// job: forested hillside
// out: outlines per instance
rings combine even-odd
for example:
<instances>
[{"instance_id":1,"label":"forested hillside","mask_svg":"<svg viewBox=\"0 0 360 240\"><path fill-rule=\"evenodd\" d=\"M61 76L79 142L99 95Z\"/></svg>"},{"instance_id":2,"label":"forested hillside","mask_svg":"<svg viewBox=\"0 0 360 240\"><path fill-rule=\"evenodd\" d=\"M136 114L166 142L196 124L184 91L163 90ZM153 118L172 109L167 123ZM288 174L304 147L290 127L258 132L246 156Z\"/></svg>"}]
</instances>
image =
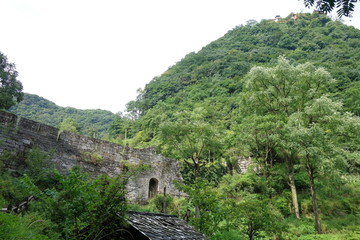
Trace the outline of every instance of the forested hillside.
<instances>
[{"instance_id":1,"label":"forested hillside","mask_svg":"<svg viewBox=\"0 0 360 240\"><path fill-rule=\"evenodd\" d=\"M258 239L318 239L356 239L360 232L358 219L360 211L360 177L360 117L360 30L345 25L339 21L333 21L324 14L292 14L278 21L264 20L258 23L250 19L245 26L238 26L196 53L191 53L145 86L136 99L128 104L128 114L117 118L109 129L110 140L135 147L155 146L162 154L179 160L183 164L184 190L189 194L195 217L190 220L197 228L214 239ZM249 159L249 172L238 175L240 171L238 159ZM312 233L329 233L321 238Z\"/></svg>"},{"instance_id":2,"label":"forested hillside","mask_svg":"<svg viewBox=\"0 0 360 240\"><path fill-rule=\"evenodd\" d=\"M111 123L114 119L115 115L109 111L101 110L81 110L69 107L61 107L50 101L36 95L24 93L24 98L21 102L9 109L9 111L20 116L27 118L46 124L56 127L59 127L64 120L73 120L75 126L78 132L84 135L93 136L100 138L105 136Z\"/></svg>"},{"instance_id":3,"label":"forested hillside","mask_svg":"<svg viewBox=\"0 0 360 240\"><path fill-rule=\"evenodd\" d=\"M160 76L155 78L141 91L136 100L128 103L128 110L132 117L139 118L130 132L130 136L134 137L137 132L137 138L141 134L142 142L150 141L156 134L159 124L166 119L173 119L176 112L185 110L192 111L199 107L206 109L209 115L229 127L232 116L236 116L239 105L238 96L242 89L242 79L252 66L275 66L278 56L284 56L293 63L300 63L311 62L316 66L325 68L337 82L328 93L344 103L344 109L358 115L360 114L360 101L358 97L360 92L360 57L359 53L360 45L360 30L347 26L338 21L333 21L325 15L313 14L297 14L297 20L292 19L292 14L276 23L271 20L264 20L258 23L250 19L245 26L239 26L230 31L221 38L209 44L197 53L191 53L175 65L171 67ZM111 134L114 136L123 130L113 127Z\"/></svg>"}]
</instances>

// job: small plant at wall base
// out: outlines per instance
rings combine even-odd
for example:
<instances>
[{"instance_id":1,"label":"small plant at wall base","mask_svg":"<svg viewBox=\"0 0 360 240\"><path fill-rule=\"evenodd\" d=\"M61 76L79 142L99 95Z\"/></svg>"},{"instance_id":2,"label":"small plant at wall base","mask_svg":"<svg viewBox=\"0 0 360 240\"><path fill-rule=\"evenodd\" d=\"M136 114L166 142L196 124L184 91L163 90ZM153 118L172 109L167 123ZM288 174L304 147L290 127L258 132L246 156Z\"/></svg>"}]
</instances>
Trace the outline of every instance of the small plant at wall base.
<instances>
[{"instance_id":1,"label":"small plant at wall base","mask_svg":"<svg viewBox=\"0 0 360 240\"><path fill-rule=\"evenodd\" d=\"M149 203L149 207L151 211L156 212L164 212L164 201L166 201L166 210L165 208L166 214L171 214L181 216L185 214L183 214L186 210L186 204L185 204L187 200L184 198L179 198L168 195L165 196L161 194L159 194L152 198Z\"/></svg>"}]
</instances>

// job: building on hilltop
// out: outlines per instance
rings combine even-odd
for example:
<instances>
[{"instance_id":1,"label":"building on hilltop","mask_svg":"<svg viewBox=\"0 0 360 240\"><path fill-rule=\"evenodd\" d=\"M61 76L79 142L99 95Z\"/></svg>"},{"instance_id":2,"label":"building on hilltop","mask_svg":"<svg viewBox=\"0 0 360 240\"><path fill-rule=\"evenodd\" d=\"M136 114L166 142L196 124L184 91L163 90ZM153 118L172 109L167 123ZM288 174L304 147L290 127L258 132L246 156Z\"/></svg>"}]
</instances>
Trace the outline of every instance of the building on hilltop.
<instances>
[{"instance_id":1,"label":"building on hilltop","mask_svg":"<svg viewBox=\"0 0 360 240\"><path fill-rule=\"evenodd\" d=\"M281 16L280 15L276 15L274 19L275 22L279 22L277 21L281 20Z\"/></svg>"},{"instance_id":2,"label":"building on hilltop","mask_svg":"<svg viewBox=\"0 0 360 240\"><path fill-rule=\"evenodd\" d=\"M326 15L327 13L325 11L321 10L314 10L313 13L322 14Z\"/></svg>"}]
</instances>

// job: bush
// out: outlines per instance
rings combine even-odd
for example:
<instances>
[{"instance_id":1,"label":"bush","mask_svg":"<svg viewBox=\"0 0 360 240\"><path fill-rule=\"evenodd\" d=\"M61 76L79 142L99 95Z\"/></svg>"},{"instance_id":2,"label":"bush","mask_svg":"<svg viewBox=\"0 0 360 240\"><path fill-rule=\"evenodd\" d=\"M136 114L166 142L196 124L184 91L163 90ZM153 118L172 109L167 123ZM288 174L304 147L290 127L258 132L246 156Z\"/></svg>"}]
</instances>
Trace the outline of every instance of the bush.
<instances>
[{"instance_id":1,"label":"bush","mask_svg":"<svg viewBox=\"0 0 360 240\"><path fill-rule=\"evenodd\" d=\"M315 230L313 222L311 219L304 218L300 219L298 219L291 217L293 218L288 218L286 219L286 223L288 227L288 229L287 233L284 234L285 239L298 239L300 236L307 235L315 234Z\"/></svg>"},{"instance_id":2,"label":"bush","mask_svg":"<svg viewBox=\"0 0 360 240\"><path fill-rule=\"evenodd\" d=\"M57 184L55 177L55 167L51 161L51 152L49 153L42 151L38 148L34 147L26 154L25 158L25 162L27 167L24 173L29 176L33 183L42 190L49 188L56 184Z\"/></svg>"},{"instance_id":3,"label":"bush","mask_svg":"<svg viewBox=\"0 0 360 240\"><path fill-rule=\"evenodd\" d=\"M44 235L40 232L44 231L43 224L36 224L36 221L44 221L39 219L38 219L29 224L26 218L21 216L4 213L0 213L0 239L9 239L33 240L37 240L50 239L49 237ZM56 239L56 235L52 235L52 239Z\"/></svg>"},{"instance_id":4,"label":"bush","mask_svg":"<svg viewBox=\"0 0 360 240\"><path fill-rule=\"evenodd\" d=\"M22 185L18 178L15 178L6 172L5 172L1 174L0 175L0 207L4 207L7 205L12 204L16 204L24 199L29 196L29 192L27 188Z\"/></svg>"},{"instance_id":5,"label":"bush","mask_svg":"<svg viewBox=\"0 0 360 240\"><path fill-rule=\"evenodd\" d=\"M59 183L53 188L44 190L46 194L42 194L31 181L31 178L25 176L24 183L33 191L37 191L39 199L34 205L32 209L36 212L42 215L45 219L49 219L54 225L52 230L61 234L61 239L100 239L104 237L120 239L121 235L120 233L126 224L125 216L127 209L125 194L125 179L120 177L112 178L102 175L95 179L91 179L87 174L83 173L77 167L69 170L67 177L58 173L55 177Z\"/></svg>"},{"instance_id":6,"label":"bush","mask_svg":"<svg viewBox=\"0 0 360 240\"><path fill-rule=\"evenodd\" d=\"M242 232L234 230L229 230L231 231L227 231L215 234L212 238L214 240L242 240L248 238Z\"/></svg>"},{"instance_id":7,"label":"bush","mask_svg":"<svg viewBox=\"0 0 360 240\"><path fill-rule=\"evenodd\" d=\"M334 218L330 218L324 219L324 224L327 230L330 231L335 232L344 231L356 231L360 233L360 216L358 215L345 215L341 217L338 216Z\"/></svg>"},{"instance_id":8,"label":"bush","mask_svg":"<svg viewBox=\"0 0 360 240\"><path fill-rule=\"evenodd\" d=\"M186 200L183 198L176 198L169 195L163 196L165 195L158 195L156 196L150 200L150 205L149 207L151 211L156 212L163 212L163 208L164 200L166 201L166 213L180 216L185 210L186 209L183 209Z\"/></svg>"}]
</instances>

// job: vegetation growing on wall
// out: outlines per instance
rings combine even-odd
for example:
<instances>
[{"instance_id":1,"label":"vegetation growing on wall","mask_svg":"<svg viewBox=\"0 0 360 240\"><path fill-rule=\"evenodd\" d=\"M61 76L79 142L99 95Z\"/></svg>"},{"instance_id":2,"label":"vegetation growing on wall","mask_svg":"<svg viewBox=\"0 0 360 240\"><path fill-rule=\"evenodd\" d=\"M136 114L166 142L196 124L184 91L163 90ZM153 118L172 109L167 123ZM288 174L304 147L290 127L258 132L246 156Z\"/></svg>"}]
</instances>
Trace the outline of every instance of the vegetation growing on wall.
<instances>
[{"instance_id":1,"label":"vegetation growing on wall","mask_svg":"<svg viewBox=\"0 0 360 240\"><path fill-rule=\"evenodd\" d=\"M101 154L95 151L85 151L80 154L80 159L78 160L85 162L92 163L90 164L96 165L100 164L103 160L103 158Z\"/></svg>"},{"instance_id":2,"label":"vegetation growing on wall","mask_svg":"<svg viewBox=\"0 0 360 240\"><path fill-rule=\"evenodd\" d=\"M144 163L141 161L138 163L130 163L129 161L125 160L124 160L120 163L125 173L128 173L129 175L136 176L140 175L147 171L151 170L152 166L149 165Z\"/></svg>"}]
</instances>

